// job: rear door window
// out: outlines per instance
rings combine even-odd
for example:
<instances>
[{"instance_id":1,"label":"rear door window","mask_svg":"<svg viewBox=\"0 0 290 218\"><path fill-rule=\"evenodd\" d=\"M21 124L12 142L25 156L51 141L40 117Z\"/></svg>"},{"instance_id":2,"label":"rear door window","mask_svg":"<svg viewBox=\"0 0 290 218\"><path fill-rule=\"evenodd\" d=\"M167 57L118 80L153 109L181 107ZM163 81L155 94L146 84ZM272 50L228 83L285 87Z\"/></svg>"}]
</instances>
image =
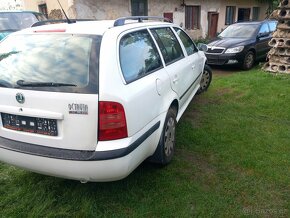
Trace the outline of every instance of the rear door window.
<instances>
[{"instance_id":1,"label":"rear door window","mask_svg":"<svg viewBox=\"0 0 290 218\"><path fill-rule=\"evenodd\" d=\"M161 28L151 29L151 31L160 49L163 56L164 60L167 65L176 61L184 57L181 47L176 37L170 27L164 27L166 28Z\"/></svg>"},{"instance_id":2,"label":"rear door window","mask_svg":"<svg viewBox=\"0 0 290 218\"><path fill-rule=\"evenodd\" d=\"M123 75L126 82L129 83L145 76L161 68L162 66L162 62L157 49L148 31L146 30L142 30L140 31L134 32L127 34L121 38L120 43L119 50L120 60L120 64Z\"/></svg>"},{"instance_id":3,"label":"rear door window","mask_svg":"<svg viewBox=\"0 0 290 218\"><path fill-rule=\"evenodd\" d=\"M192 55L194 53L198 51L195 45L191 39L184 31L179 28L174 28L174 29L181 40L185 48L188 55Z\"/></svg>"}]
</instances>

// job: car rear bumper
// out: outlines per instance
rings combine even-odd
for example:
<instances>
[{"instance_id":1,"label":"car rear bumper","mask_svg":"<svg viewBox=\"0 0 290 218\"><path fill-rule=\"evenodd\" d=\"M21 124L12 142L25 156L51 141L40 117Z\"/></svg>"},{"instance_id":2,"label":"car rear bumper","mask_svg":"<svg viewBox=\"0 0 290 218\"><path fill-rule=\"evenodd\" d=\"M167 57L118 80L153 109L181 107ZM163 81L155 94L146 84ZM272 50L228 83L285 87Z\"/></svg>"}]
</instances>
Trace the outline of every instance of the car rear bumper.
<instances>
[{"instance_id":1,"label":"car rear bumper","mask_svg":"<svg viewBox=\"0 0 290 218\"><path fill-rule=\"evenodd\" d=\"M60 149L53 148L24 143L11 140L0 137L0 161L34 172L57 177L83 181L112 181L119 180L127 176L146 158L152 154L152 149L145 145L156 140L159 135L157 129L159 130L160 122L158 122L144 134L135 141L135 142L124 148L106 151L84 151Z\"/></svg>"},{"instance_id":2,"label":"car rear bumper","mask_svg":"<svg viewBox=\"0 0 290 218\"><path fill-rule=\"evenodd\" d=\"M59 177L68 179L77 180L84 182L91 181L113 181L121 179L127 176L133 170L132 166L131 161L132 156L135 155L135 151L128 155L124 157L110 160L98 161L77 161L57 159L50 158L26 154L4 149L0 149L0 157L1 161L5 162L12 165L34 172L51 176Z\"/></svg>"}]
</instances>

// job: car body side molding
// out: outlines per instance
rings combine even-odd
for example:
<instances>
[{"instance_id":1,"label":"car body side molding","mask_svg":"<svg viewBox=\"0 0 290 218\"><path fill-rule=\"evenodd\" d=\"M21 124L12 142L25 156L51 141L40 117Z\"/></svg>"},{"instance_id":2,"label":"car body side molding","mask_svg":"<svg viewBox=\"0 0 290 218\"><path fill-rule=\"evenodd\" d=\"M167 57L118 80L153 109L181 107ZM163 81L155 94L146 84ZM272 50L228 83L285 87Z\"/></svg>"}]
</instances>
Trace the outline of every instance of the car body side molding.
<instances>
[{"instance_id":1,"label":"car body side molding","mask_svg":"<svg viewBox=\"0 0 290 218\"><path fill-rule=\"evenodd\" d=\"M134 142L130 145L128 147L114 150L106 151L98 151L76 150L64 149L58 148L54 148L26 143L16 141L0 137L0 148L13 151L27 154L32 155L44 157L57 159L79 161L97 161L114 159L123 157L129 154L137 148L149 137L160 127L160 121L154 125L146 132Z\"/></svg>"},{"instance_id":2,"label":"car body side molding","mask_svg":"<svg viewBox=\"0 0 290 218\"><path fill-rule=\"evenodd\" d=\"M202 71L194 81L182 95L179 99L180 101L182 99L193 86L196 82L201 76L203 72Z\"/></svg>"}]
</instances>

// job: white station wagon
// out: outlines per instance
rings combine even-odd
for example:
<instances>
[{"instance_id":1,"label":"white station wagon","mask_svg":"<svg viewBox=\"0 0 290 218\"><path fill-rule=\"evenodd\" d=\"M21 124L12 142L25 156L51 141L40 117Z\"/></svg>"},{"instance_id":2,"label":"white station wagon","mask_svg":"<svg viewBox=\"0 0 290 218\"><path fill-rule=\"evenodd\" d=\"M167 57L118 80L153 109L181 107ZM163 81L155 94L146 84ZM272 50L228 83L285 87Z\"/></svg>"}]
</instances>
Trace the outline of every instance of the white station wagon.
<instances>
[{"instance_id":1,"label":"white station wagon","mask_svg":"<svg viewBox=\"0 0 290 218\"><path fill-rule=\"evenodd\" d=\"M176 124L182 115L195 94L206 90L211 80L211 71L205 64L206 58L203 52L199 50L182 29L172 23L155 20L151 17L129 17L111 21L84 21L36 26L10 35L0 43L0 161L42 174L82 181L110 181L122 179L128 175L141 163L146 159L165 165L171 161L174 152Z\"/></svg>"}]
</instances>

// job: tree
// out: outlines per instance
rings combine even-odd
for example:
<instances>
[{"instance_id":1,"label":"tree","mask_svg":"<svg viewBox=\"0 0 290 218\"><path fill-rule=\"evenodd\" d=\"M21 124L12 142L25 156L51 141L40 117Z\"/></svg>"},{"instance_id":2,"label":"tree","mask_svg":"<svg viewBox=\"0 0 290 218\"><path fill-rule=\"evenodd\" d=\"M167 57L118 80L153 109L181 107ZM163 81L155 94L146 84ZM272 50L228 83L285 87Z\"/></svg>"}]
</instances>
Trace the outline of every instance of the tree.
<instances>
[{"instance_id":1,"label":"tree","mask_svg":"<svg viewBox=\"0 0 290 218\"><path fill-rule=\"evenodd\" d=\"M266 17L268 18L273 11L278 7L280 1L278 0L257 0L258 2L263 3L268 3L268 8L266 12Z\"/></svg>"}]
</instances>

